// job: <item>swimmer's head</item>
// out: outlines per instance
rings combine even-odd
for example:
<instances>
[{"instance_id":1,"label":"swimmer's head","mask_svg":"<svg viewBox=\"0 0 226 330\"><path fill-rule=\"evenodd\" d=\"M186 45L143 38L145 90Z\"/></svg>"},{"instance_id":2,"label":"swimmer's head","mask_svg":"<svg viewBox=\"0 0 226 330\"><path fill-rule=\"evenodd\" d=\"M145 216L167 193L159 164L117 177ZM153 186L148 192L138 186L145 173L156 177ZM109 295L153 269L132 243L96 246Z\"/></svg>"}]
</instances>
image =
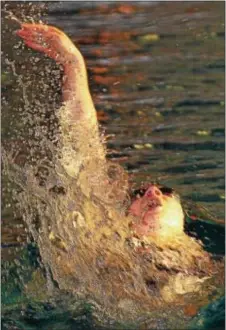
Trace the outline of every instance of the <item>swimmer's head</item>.
<instances>
[{"instance_id":1,"label":"swimmer's head","mask_svg":"<svg viewBox=\"0 0 226 330\"><path fill-rule=\"evenodd\" d=\"M133 216L132 230L133 230L136 236L140 237L145 236L166 237L178 235L183 234L184 222L184 216L182 208L179 197L174 193L172 189L164 187L158 187L157 185L151 184L143 194L142 198L139 196L132 204L129 210L129 214Z\"/></svg>"}]
</instances>

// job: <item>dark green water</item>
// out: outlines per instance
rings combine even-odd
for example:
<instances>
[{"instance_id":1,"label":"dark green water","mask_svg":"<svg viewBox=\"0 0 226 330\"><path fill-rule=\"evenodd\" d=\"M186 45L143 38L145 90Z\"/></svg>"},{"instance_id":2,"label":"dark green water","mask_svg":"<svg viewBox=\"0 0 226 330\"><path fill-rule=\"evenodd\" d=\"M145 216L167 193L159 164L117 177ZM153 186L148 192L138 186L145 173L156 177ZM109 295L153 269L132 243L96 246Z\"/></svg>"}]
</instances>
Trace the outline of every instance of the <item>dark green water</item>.
<instances>
[{"instance_id":1,"label":"dark green water","mask_svg":"<svg viewBox=\"0 0 226 330\"><path fill-rule=\"evenodd\" d=\"M131 175L131 181L136 189L143 182L158 181L175 189L185 201L192 201L207 209L217 219L224 220L224 151L225 147L224 104L224 48L225 38L224 2L140 2L126 3L88 2L78 2L52 3L40 9L43 3L36 6L27 4L22 7L20 3L3 3L1 8L10 10L20 19L30 21L32 16L37 23L39 10L44 22L57 26L68 34L76 43L85 57L89 73L91 90L102 126L109 137L108 141L109 157L124 166ZM15 20L5 19L3 10L2 33L2 144L9 151L16 151L28 148L33 139L36 125L42 126L44 132L54 134L52 126L51 115L55 107L59 106L59 73L53 63L50 71L43 69L52 62L38 55L39 61L30 60L35 53L17 46L19 39L12 33L19 27ZM3 328L8 329L91 329L96 320L92 320L90 306L82 306L78 312L69 307L67 295L60 297L57 303L38 303L24 295L24 285L31 280L31 274L37 266L33 249L29 250L30 256L27 256L27 249L22 249L18 237L26 242L26 235L17 214L12 214L12 201L4 180L3 186L2 221L3 293L2 297L3 311ZM210 243L219 254L224 254L224 230L216 225L192 224L190 229L196 232ZM222 313L218 318L214 319L215 324L203 323L203 328L215 329L222 318ZM220 313L222 309L222 302L216 302ZM207 213L202 218L208 221L211 216ZM12 265L5 263L13 260L18 261ZM203 311L205 318L212 313ZM195 327L200 326L195 318ZM38 118L42 118L37 123L33 120ZM159 329L165 328L160 323ZM23 163L23 157L19 160Z\"/></svg>"}]
</instances>

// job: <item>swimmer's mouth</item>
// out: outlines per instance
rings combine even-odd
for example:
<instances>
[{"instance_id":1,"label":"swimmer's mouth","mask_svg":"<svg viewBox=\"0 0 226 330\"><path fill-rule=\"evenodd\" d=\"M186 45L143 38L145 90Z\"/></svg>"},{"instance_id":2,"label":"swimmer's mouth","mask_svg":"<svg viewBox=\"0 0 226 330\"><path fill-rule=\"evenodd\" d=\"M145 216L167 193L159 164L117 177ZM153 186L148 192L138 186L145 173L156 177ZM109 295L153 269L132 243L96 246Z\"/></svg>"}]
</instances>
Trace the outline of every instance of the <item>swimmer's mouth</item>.
<instances>
[{"instance_id":1,"label":"swimmer's mouth","mask_svg":"<svg viewBox=\"0 0 226 330\"><path fill-rule=\"evenodd\" d=\"M155 200L152 200L148 201L148 206L149 208L153 208L162 207L162 203L158 202L160 201Z\"/></svg>"}]
</instances>

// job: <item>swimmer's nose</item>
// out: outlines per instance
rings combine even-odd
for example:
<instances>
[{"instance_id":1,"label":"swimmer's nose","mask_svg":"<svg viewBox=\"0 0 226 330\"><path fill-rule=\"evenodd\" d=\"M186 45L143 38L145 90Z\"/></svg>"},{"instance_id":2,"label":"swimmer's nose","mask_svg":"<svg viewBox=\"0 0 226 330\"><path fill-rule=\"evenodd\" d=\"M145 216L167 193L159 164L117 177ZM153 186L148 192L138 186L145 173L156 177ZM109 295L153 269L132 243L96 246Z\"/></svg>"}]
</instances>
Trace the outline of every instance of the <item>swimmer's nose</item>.
<instances>
[{"instance_id":1,"label":"swimmer's nose","mask_svg":"<svg viewBox=\"0 0 226 330\"><path fill-rule=\"evenodd\" d=\"M162 192L155 186L151 186L150 189L149 187L145 195L148 197L158 197L162 196Z\"/></svg>"}]
</instances>

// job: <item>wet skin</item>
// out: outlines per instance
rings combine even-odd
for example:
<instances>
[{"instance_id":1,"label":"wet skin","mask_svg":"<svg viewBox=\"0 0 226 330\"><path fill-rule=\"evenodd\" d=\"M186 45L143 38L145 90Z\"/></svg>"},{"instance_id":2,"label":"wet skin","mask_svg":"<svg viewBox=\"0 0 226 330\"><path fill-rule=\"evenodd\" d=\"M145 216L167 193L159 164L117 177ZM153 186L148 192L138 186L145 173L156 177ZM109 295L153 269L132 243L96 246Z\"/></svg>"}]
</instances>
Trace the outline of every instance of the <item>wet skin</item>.
<instances>
[{"instance_id":1,"label":"wet skin","mask_svg":"<svg viewBox=\"0 0 226 330\"><path fill-rule=\"evenodd\" d=\"M103 165L105 161L105 152L99 137L97 117L95 108L89 90L85 63L81 54L77 48L67 36L61 31L55 27L39 24L22 24L21 29L17 31L17 35L21 37L27 46L45 54L63 66L64 73L62 90L63 102L69 107L71 114L71 122L76 125L81 121L85 122L87 129L94 131L93 136L96 141L95 146L98 150L98 156ZM155 185L151 184L143 196L133 201L129 209L129 214L132 220L132 230L135 236L141 237L146 236L169 237L167 236L179 235L183 233L184 217L181 205L179 199L172 193L163 192ZM107 184L106 180L103 184Z\"/></svg>"}]
</instances>

